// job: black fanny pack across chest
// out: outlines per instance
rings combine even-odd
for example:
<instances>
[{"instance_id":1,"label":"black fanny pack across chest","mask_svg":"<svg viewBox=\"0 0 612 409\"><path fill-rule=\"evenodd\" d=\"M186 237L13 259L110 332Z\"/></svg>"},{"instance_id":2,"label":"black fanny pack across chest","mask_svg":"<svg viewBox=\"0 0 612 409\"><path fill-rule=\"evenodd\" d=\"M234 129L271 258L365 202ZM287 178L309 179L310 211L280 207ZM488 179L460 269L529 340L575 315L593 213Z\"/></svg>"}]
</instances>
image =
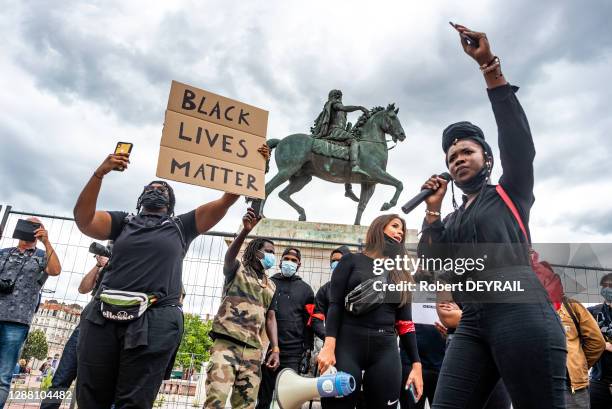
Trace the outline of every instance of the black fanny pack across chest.
<instances>
[{"instance_id":1,"label":"black fanny pack across chest","mask_svg":"<svg viewBox=\"0 0 612 409\"><path fill-rule=\"evenodd\" d=\"M362 315L374 309L384 302L386 296L386 292L382 290L389 280L387 274L382 274L382 275L365 280L347 294L345 298L345 309L349 312L355 315ZM380 283L379 292L375 288L376 283Z\"/></svg>"}]
</instances>

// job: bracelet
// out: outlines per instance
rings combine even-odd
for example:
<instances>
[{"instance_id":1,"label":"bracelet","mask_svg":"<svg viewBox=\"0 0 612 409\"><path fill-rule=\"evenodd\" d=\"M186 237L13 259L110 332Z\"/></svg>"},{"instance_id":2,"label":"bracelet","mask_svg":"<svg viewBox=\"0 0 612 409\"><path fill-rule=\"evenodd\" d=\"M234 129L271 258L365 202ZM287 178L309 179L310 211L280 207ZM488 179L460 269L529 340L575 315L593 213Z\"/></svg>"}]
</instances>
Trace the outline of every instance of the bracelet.
<instances>
[{"instance_id":1,"label":"bracelet","mask_svg":"<svg viewBox=\"0 0 612 409\"><path fill-rule=\"evenodd\" d=\"M280 350L278 346L273 346L271 352L274 353L280 353Z\"/></svg>"},{"instance_id":2,"label":"bracelet","mask_svg":"<svg viewBox=\"0 0 612 409\"><path fill-rule=\"evenodd\" d=\"M483 75L486 75L499 69L501 65L501 63L499 57L495 56L489 63L481 65L479 69ZM499 76L503 76L503 75L500 70L500 71L499 75L496 75L496 80Z\"/></svg>"},{"instance_id":3,"label":"bracelet","mask_svg":"<svg viewBox=\"0 0 612 409\"><path fill-rule=\"evenodd\" d=\"M425 210L426 215L429 215L439 217L441 216L441 212L437 211L432 211L428 209Z\"/></svg>"},{"instance_id":4,"label":"bracelet","mask_svg":"<svg viewBox=\"0 0 612 409\"><path fill-rule=\"evenodd\" d=\"M101 180L103 179L103 177L98 175L95 170L93 173L93 176Z\"/></svg>"}]
</instances>

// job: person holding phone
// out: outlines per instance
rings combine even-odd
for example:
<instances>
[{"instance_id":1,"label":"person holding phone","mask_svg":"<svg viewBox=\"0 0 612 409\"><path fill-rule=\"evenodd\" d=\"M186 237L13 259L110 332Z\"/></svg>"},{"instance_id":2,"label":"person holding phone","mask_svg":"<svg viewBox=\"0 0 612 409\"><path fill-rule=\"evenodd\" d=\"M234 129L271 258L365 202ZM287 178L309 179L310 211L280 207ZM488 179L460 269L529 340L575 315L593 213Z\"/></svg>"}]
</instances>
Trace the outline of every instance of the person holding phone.
<instances>
[{"instance_id":1,"label":"person holding phone","mask_svg":"<svg viewBox=\"0 0 612 409\"><path fill-rule=\"evenodd\" d=\"M98 240L114 240L113 251L105 274L86 314L81 320L78 349L77 401L81 408L110 408L113 403L118 407L150 408L157 394L167 367L181 339L183 328L183 317L180 307L182 263L190 244L197 236L206 232L221 220L239 196L227 192L220 198L181 215L175 216L176 199L172 187L164 181L153 181L145 185L136 202L137 213L133 215L119 211L103 211L97 209L97 199L105 176L114 170L127 171L130 162L128 153L109 154L88 180L79 197L74 209L75 222L81 232ZM269 152L267 146L258 150L267 159Z\"/></svg>"},{"instance_id":2,"label":"person holding phone","mask_svg":"<svg viewBox=\"0 0 612 409\"><path fill-rule=\"evenodd\" d=\"M30 229L31 237L25 240L19 240L17 246L0 250L0 408L2 408L7 400L13 371L18 360L20 351L26 339L32 319L39 302L39 294L48 276L56 276L60 274L61 268L60 262L54 249L49 240L47 231L39 219L33 217L27 219ZM45 250L37 248L38 241L44 245Z\"/></svg>"},{"instance_id":3,"label":"person holding phone","mask_svg":"<svg viewBox=\"0 0 612 409\"><path fill-rule=\"evenodd\" d=\"M229 247L225 255L223 271L225 278L222 301L214 318L211 333L214 342L211 349L206 381L206 400L203 408L224 408L229 395L233 409L251 409L255 407L261 380L261 370L264 340L262 337L264 329L270 342L269 351L262 365L274 372L280 366L280 354L275 306L277 298L275 282L269 278L266 272L275 265L275 249L273 241L263 238L256 238L248 243L239 262L237 257L247 236L261 219L250 207L243 218L243 228Z\"/></svg>"},{"instance_id":4,"label":"person holding phone","mask_svg":"<svg viewBox=\"0 0 612 409\"><path fill-rule=\"evenodd\" d=\"M482 293L453 292L453 299L462 305L461 321L446 352L440 373L432 409L481 409L499 379L503 380L515 409L564 409L566 346L561 323L531 265L528 242L517 220L501 197L500 189L504 190L518 209L519 215L527 227L531 207L534 202L533 188L534 184L533 164L535 149L527 118L515 94L518 88L510 86L502 72L500 59L493 54L487 35L456 24L464 52L477 62L484 76L498 129L498 142L503 173L499 181L500 188L489 184L493 163L493 153L480 128L466 121L455 123L445 128L442 138L445 161L455 185L464 193L462 206L455 205L455 211L441 220L441 205L447 191L447 181L435 175L428 179L422 187L436 191L426 199L427 208L418 250L424 257L448 257L452 259L481 257L489 251L483 270L460 275L450 274L450 279L458 282L502 280L519 281L525 293L502 293L485 300ZM469 45L463 39L465 35L476 40L476 45Z\"/></svg>"}]
</instances>

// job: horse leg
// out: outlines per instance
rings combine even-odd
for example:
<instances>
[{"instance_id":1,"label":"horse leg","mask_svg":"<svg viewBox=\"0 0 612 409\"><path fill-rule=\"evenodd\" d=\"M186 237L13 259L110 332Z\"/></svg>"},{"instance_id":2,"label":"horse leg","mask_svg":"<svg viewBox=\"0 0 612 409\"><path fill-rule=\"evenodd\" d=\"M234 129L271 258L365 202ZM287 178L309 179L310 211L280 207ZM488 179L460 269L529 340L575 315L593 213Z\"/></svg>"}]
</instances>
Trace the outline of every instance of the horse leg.
<instances>
[{"instance_id":1,"label":"horse leg","mask_svg":"<svg viewBox=\"0 0 612 409\"><path fill-rule=\"evenodd\" d=\"M272 191L273 191L278 187L284 183L300 169L283 169L278 172L270 181L266 183L265 187L265 191L266 195L265 194L264 205Z\"/></svg>"},{"instance_id":2,"label":"horse leg","mask_svg":"<svg viewBox=\"0 0 612 409\"><path fill-rule=\"evenodd\" d=\"M299 221L306 221L306 215L304 209L291 199L291 195L299 191L312 180L312 175L302 174L300 175L293 175L289 180L289 184L279 193L279 197L286 202L296 210L299 214Z\"/></svg>"},{"instance_id":3,"label":"horse leg","mask_svg":"<svg viewBox=\"0 0 612 409\"><path fill-rule=\"evenodd\" d=\"M362 183L361 186L360 198L357 210L357 212L354 224L356 225L360 225L361 218L364 211L370 199L374 192L376 184L370 183Z\"/></svg>"},{"instance_id":4,"label":"horse leg","mask_svg":"<svg viewBox=\"0 0 612 409\"><path fill-rule=\"evenodd\" d=\"M352 189L352 185L349 183L345 183L345 197L347 197L356 202L359 202L359 198L355 195Z\"/></svg>"},{"instance_id":5,"label":"horse leg","mask_svg":"<svg viewBox=\"0 0 612 409\"><path fill-rule=\"evenodd\" d=\"M380 211L385 211L395 206L403 189L403 183L388 173L384 170L380 168L369 168L368 170L373 180L377 183L394 186L395 188L395 193L391 200L383 204Z\"/></svg>"}]
</instances>

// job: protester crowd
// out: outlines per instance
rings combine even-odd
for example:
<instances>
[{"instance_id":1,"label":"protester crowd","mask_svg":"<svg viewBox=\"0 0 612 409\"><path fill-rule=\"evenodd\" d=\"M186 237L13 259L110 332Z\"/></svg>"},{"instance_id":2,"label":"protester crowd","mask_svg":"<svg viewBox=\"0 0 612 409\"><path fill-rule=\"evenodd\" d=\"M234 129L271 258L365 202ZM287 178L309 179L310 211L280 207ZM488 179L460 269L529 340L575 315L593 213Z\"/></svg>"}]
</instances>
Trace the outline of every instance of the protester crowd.
<instances>
[{"instance_id":1,"label":"protester crowd","mask_svg":"<svg viewBox=\"0 0 612 409\"><path fill-rule=\"evenodd\" d=\"M515 302L509 297L486 302L455 291L437 303L438 324L414 324L412 317L412 295L406 291L372 297L366 284L381 278L372 271L375 260L405 256L406 223L397 213L377 216L366 233L364 251L352 253L345 246L330 252L331 280L315 292L300 276L303 255L299 247L277 248L270 238L246 239L261 218L249 207L242 220L243 227L225 254L223 296L212 326L213 343L207 368L205 408L224 408L228 398L233 408L270 408L278 374L285 367L304 375L325 373L333 367L355 377L356 391L342 398L322 398L322 408L423 408L427 400L434 409L514 408L519 409L612 408L612 273L600 279L602 304L587 309L565 295L552 266L536 261L530 251L529 213L533 203L535 146L526 116L516 96L517 88L510 85L501 71L500 59L492 53L487 36L456 25L465 52L477 62L484 77L497 126L502 175L497 186L490 183L494 154L481 128L467 121L451 124L442 133L442 149L452 182L433 174L422 186L435 192L427 198L418 254L428 256L463 257L467 248L489 243L506 245L487 270L472 274L470 279L509 279L520 281L530 294L529 302ZM182 263L192 241L215 226L239 197L229 193L183 214L175 214L176 200L172 187L164 181L150 181L136 199L136 213L98 210L98 196L107 173L129 168L129 154L110 154L88 179L73 209L77 227L87 236L109 242L110 257L96 256L96 263L79 284L79 292L93 295L59 360L51 358L43 370L52 377L51 390L67 390L76 379L76 397L79 408L151 408L163 380L172 366L183 332ZM23 366L18 362L46 277L61 274L60 262L43 225L36 218L29 221L39 224L31 241L20 240L15 248L0 249L0 409L6 403L12 375ZM463 192L461 205L453 199L454 211L442 219L441 208L449 183ZM383 276L387 283L414 282L412 272L396 267ZM556 277L557 291L552 293L534 271L537 265ZM315 336L324 341L315 369L310 366ZM59 408L60 400L47 398L41 408ZM442 279L453 282L467 278L452 274ZM268 160L270 152L265 144L258 151ZM275 266L278 274L267 274Z\"/></svg>"}]
</instances>

